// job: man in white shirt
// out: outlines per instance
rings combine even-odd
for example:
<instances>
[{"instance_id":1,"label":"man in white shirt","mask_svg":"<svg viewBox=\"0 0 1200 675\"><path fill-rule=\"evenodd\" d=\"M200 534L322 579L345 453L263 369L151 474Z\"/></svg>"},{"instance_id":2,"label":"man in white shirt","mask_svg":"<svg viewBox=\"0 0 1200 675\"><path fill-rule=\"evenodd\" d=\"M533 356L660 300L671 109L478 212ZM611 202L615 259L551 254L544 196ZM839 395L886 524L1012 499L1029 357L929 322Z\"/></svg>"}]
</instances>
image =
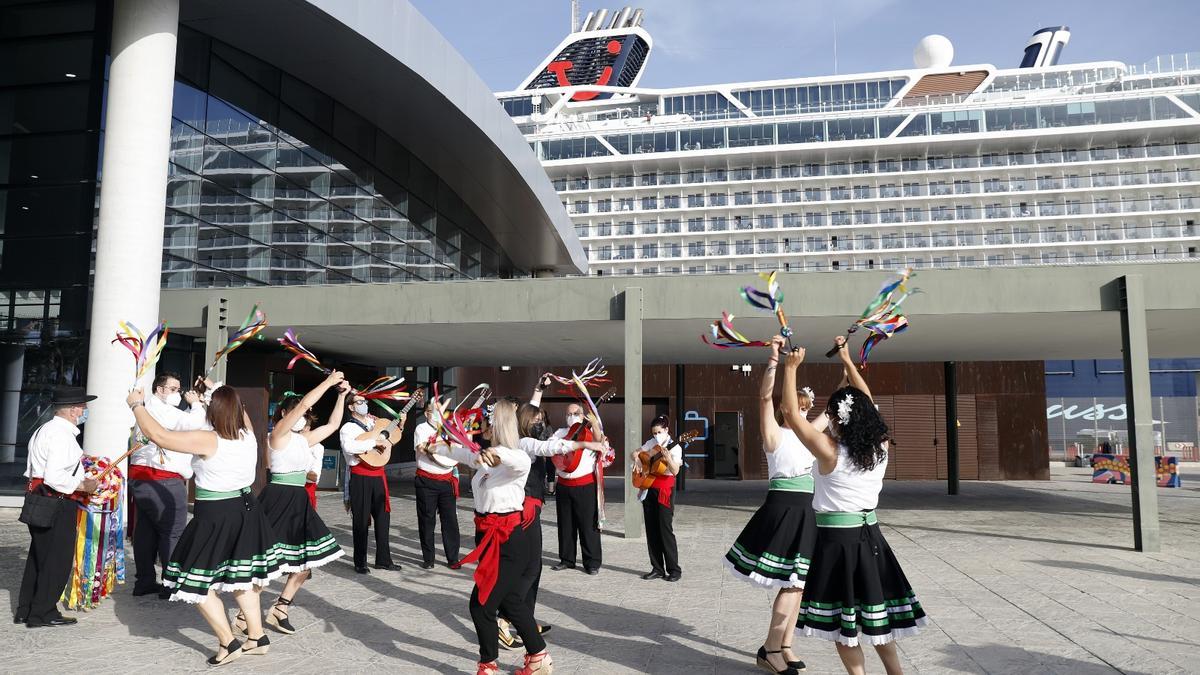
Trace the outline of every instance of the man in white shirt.
<instances>
[{"instance_id":1,"label":"man in white shirt","mask_svg":"<svg viewBox=\"0 0 1200 675\"><path fill-rule=\"evenodd\" d=\"M161 587L155 565L156 556L164 570L173 549L184 529L187 517L187 482L192 476L191 455L167 450L147 441L130 458L128 478L135 511L133 522L133 546L136 571L133 595L139 596L157 593L161 599L169 598L170 593ZM187 391L186 397L189 407L186 412L178 407L185 396L181 395L181 382L177 373L163 372L153 382L153 396L146 398L145 407L152 417L169 431L189 431L203 429L206 424L206 413L196 391Z\"/></svg>"},{"instance_id":2,"label":"man in white shirt","mask_svg":"<svg viewBox=\"0 0 1200 675\"><path fill-rule=\"evenodd\" d=\"M352 517L353 555L355 571L361 574L368 574L369 570L366 566L368 531L373 523L376 545L375 568L379 570L399 570L400 566L392 562L389 539L390 519L390 498L384 467L373 467L360 461L360 455L369 452L390 450L393 440L383 435L387 422L370 415L367 399L356 394L346 402L352 418L342 426L339 433L341 448L350 468L349 491Z\"/></svg>"},{"instance_id":3,"label":"man in white shirt","mask_svg":"<svg viewBox=\"0 0 1200 675\"><path fill-rule=\"evenodd\" d=\"M569 472L556 468L556 505L558 516L559 550L559 562L550 568L554 571L576 567L576 539L582 554L584 571L590 575L597 574L602 564L601 539L598 524L597 487L595 479L596 452L582 452L577 467ZM555 433L555 438L565 438L572 425L583 422L583 409L578 403L571 403L566 410L566 426Z\"/></svg>"},{"instance_id":4,"label":"man in white shirt","mask_svg":"<svg viewBox=\"0 0 1200 675\"><path fill-rule=\"evenodd\" d=\"M438 413L434 404L430 402L425 406L424 419L415 429L413 439L417 470L414 482L417 512L418 530L424 569L433 569L435 565L435 550L434 531L439 517L441 522L443 548L449 565L459 560L460 535L455 502L459 495L459 481L454 469L457 462L450 457L431 454L428 444L436 431Z\"/></svg>"},{"instance_id":5,"label":"man in white shirt","mask_svg":"<svg viewBox=\"0 0 1200 675\"><path fill-rule=\"evenodd\" d=\"M81 387L57 387L52 402L54 416L35 431L29 440L26 476L29 480L28 492L62 499L49 527L29 527L31 541L13 623L25 623L30 628L59 626L75 624L77 619L63 617L56 605L70 576L76 532L76 503L69 500L75 492L90 494L97 489L97 481L86 477L80 463L83 453L78 441L79 425L85 421L88 402L97 397L87 395Z\"/></svg>"}]
</instances>

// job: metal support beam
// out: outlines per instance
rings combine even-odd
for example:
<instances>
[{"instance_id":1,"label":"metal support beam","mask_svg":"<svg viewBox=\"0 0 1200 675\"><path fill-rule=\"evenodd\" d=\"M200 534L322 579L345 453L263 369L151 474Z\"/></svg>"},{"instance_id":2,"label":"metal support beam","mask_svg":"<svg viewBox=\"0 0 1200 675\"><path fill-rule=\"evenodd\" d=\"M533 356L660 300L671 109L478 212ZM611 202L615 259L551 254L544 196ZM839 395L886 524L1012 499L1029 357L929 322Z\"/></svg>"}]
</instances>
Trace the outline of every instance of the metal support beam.
<instances>
[{"instance_id":1,"label":"metal support beam","mask_svg":"<svg viewBox=\"0 0 1200 675\"><path fill-rule=\"evenodd\" d=\"M956 363L952 361L944 362L945 384L945 402L947 451L947 486L948 494L953 496L959 494L959 446L958 427Z\"/></svg>"},{"instance_id":2,"label":"metal support beam","mask_svg":"<svg viewBox=\"0 0 1200 675\"><path fill-rule=\"evenodd\" d=\"M633 466L635 453L640 449L642 436L641 424L642 402L642 335L643 293L640 287L625 288L623 295L624 325L624 424L625 466L624 535L626 539L643 538L643 516L641 506L637 498L637 491L629 477L629 468Z\"/></svg>"},{"instance_id":3,"label":"metal support beam","mask_svg":"<svg viewBox=\"0 0 1200 675\"><path fill-rule=\"evenodd\" d=\"M212 364L217 351L224 347L228 338L228 301L221 297L212 297L207 304L204 320L205 332L205 354L204 369ZM226 359L222 359L208 376L214 381L223 383L226 379Z\"/></svg>"},{"instance_id":4,"label":"metal support beam","mask_svg":"<svg viewBox=\"0 0 1200 675\"><path fill-rule=\"evenodd\" d=\"M1118 278L1121 320L1122 345L1129 440L1129 462L1132 480L1132 500L1135 550L1143 552L1158 552L1161 548L1154 446L1145 297L1142 276L1134 274Z\"/></svg>"}]
</instances>

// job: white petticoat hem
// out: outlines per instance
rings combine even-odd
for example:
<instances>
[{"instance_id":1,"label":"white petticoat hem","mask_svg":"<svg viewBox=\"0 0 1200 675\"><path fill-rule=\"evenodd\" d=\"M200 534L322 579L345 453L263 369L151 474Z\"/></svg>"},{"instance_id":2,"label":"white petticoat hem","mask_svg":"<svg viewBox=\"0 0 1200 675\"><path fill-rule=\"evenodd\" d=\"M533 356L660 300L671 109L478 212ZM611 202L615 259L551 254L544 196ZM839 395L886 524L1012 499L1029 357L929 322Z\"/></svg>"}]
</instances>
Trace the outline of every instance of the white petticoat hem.
<instances>
[{"instance_id":1,"label":"white petticoat hem","mask_svg":"<svg viewBox=\"0 0 1200 675\"><path fill-rule=\"evenodd\" d=\"M281 568L271 572L265 579L256 578L248 582L229 583L219 582L210 585L209 590L219 593L246 590L251 590L256 586L265 588L270 582L284 575L285 571ZM208 594L197 594L179 590L173 590L169 601L180 601L190 604L198 604L204 602ZM165 580L163 586L170 587L175 586Z\"/></svg>"},{"instance_id":2,"label":"white petticoat hem","mask_svg":"<svg viewBox=\"0 0 1200 675\"><path fill-rule=\"evenodd\" d=\"M863 635L861 641L858 635L851 637L845 637L840 630L824 631L807 626L795 629L795 634L804 637L814 637L840 643L849 647L856 647L862 642L873 646L884 645L899 639L913 636L919 633L921 628L927 625L927 617L922 617L916 620L916 625L912 627L897 628L884 635Z\"/></svg>"}]
</instances>

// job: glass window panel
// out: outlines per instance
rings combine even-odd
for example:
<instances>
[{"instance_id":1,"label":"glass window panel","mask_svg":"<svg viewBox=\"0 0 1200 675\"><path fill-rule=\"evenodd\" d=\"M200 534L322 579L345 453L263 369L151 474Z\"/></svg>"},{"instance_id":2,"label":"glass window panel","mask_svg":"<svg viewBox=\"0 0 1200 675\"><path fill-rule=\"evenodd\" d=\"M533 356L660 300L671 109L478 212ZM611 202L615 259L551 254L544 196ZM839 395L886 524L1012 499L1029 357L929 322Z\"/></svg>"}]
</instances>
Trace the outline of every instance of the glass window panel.
<instances>
[{"instance_id":1,"label":"glass window panel","mask_svg":"<svg viewBox=\"0 0 1200 675\"><path fill-rule=\"evenodd\" d=\"M89 79L91 74L93 41L90 34L82 36L67 36L56 38L46 38L30 41L0 41L0 62L6 65L0 69L0 86L15 86L39 83L57 83L76 82Z\"/></svg>"},{"instance_id":2,"label":"glass window panel","mask_svg":"<svg viewBox=\"0 0 1200 675\"><path fill-rule=\"evenodd\" d=\"M70 131L87 129L88 120L90 84L86 82L72 82L66 84L47 87L6 89L0 90L0 129L0 135Z\"/></svg>"}]
</instances>

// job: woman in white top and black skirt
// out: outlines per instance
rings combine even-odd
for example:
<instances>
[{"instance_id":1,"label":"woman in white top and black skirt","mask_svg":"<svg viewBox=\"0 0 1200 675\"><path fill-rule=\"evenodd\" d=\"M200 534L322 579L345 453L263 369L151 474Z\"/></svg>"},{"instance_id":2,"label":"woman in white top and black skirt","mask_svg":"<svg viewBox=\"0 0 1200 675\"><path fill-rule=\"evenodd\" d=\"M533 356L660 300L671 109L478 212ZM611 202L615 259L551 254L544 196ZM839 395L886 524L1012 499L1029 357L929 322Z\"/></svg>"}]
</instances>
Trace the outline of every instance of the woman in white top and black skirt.
<instances>
[{"instance_id":1,"label":"woman in white top and black skirt","mask_svg":"<svg viewBox=\"0 0 1200 675\"><path fill-rule=\"evenodd\" d=\"M288 396L278 405L273 417L273 427L268 439L270 482L259 494L259 502L276 536L282 563L280 568L289 575L285 586L268 613L266 623L284 634L296 633L288 615L296 594L311 575L311 570L331 562L345 554L310 502L305 486L310 473L312 458L311 446L321 442L339 429L349 387L341 372L333 371L322 383L302 397ZM310 431L303 431L309 425L312 408L328 390L338 386L338 398L329 422ZM244 627L244 618L239 614L237 627Z\"/></svg>"},{"instance_id":2,"label":"woman in white top and black skirt","mask_svg":"<svg viewBox=\"0 0 1200 675\"><path fill-rule=\"evenodd\" d=\"M751 518L725 556L726 565L736 577L766 588L779 588L774 602L767 637L757 654L757 665L768 672L792 675L806 667L791 651L792 637L817 534L812 505L814 457L782 418L772 401L780 351L785 343L783 337L776 337L771 343L771 353L760 387L759 406L760 426L770 482L766 500ZM806 415L813 405L813 395L810 389L802 389L799 394L800 413ZM817 421L822 430L826 424L824 416Z\"/></svg>"},{"instance_id":3,"label":"woman in white top and black skirt","mask_svg":"<svg viewBox=\"0 0 1200 675\"><path fill-rule=\"evenodd\" d=\"M523 667L515 672L521 675L552 672L552 662L527 601L527 594L540 568L540 551L534 551L532 534L522 526L525 486L531 464L530 455L519 448L517 417L518 399L506 398L496 401L489 430L491 446L477 453L458 445L434 444L433 451L453 458L463 465L477 470L472 480L477 547L458 562L455 567L474 562L478 563L474 578L476 583L469 604L479 643L478 675L499 674L497 612L502 612L518 631L527 651Z\"/></svg>"},{"instance_id":4,"label":"woman in white top and black skirt","mask_svg":"<svg viewBox=\"0 0 1200 675\"><path fill-rule=\"evenodd\" d=\"M174 432L165 430L145 409L142 389L135 389L126 399L141 430L154 444L192 455L196 495L193 518L186 527L172 553L163 576L163 586L172 591L171 599L196 604L218 639L220 647L208 663L219 666L245 654L266 654L270 643L263 631L259 593L270 581L283 574L283 559L274 533L250 488L256 477L258 448L249 419L235 390L224 385L214 390L206 415L211 430ZM216 593L230 590L248 623L246 644L235 639L224 606Z\"/></svg>"},{"instance_id":5,"label":"woman in white top and black skirt","mask_svg":"<svg viewBox=\"0 0 1200 675\"><path fill-rule=\"evenodd\" d=\"M795 389L797 367L804 359L804 349L795 349L785 357L783 404L785 419L816 458L813 504L818 534L797 625L804 635L834 640L846 671L854 675L866 672L860 640L874 645L889 675L902 672L894 639L915 634L927 620L898 562L881 533L875 512L888 460L888 428L874 404L868 387L853 363L841 336L836 341L850 384L833 392L825 412L830 421L829 436L815 428L800 412Z\"/></svg>"}]
</instances>

